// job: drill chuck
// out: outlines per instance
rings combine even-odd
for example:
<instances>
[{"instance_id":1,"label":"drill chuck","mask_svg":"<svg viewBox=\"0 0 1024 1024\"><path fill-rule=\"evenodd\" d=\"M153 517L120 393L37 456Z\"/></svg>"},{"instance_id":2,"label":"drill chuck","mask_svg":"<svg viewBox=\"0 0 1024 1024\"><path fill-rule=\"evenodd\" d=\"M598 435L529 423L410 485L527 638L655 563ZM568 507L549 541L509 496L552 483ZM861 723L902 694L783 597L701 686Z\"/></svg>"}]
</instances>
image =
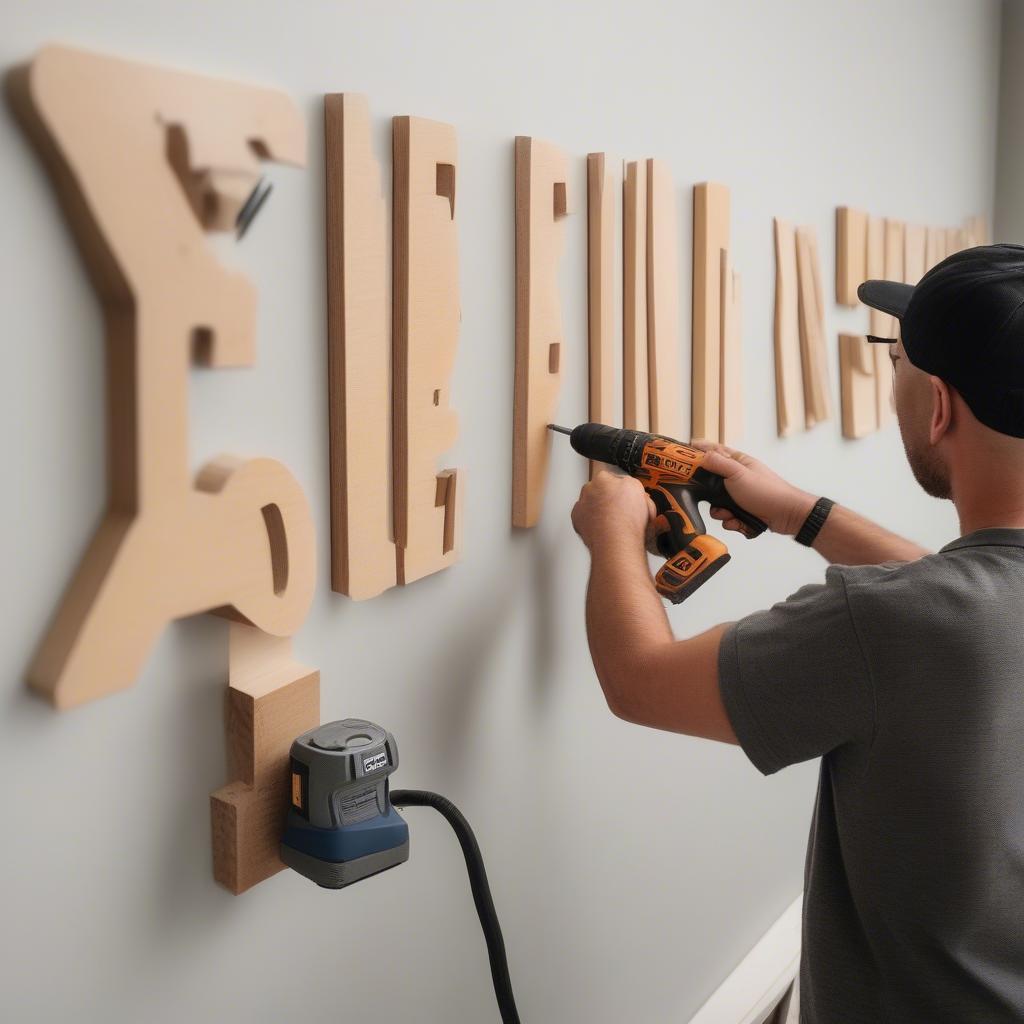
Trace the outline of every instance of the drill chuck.
<instances>
[{"instance_id":1,"label":"drill chuck","mask_svg":"<svg viewBox=\"0 0 1024 1024\"><path fill-rule=\"evenodd\" d=\"M628 474L633 474L640 466L644 447L652 435L639 431L612 427L597 423L584 423L573 428L569 436L572 448L583 457L618 467Z\"/></svg>"}]
</instances>

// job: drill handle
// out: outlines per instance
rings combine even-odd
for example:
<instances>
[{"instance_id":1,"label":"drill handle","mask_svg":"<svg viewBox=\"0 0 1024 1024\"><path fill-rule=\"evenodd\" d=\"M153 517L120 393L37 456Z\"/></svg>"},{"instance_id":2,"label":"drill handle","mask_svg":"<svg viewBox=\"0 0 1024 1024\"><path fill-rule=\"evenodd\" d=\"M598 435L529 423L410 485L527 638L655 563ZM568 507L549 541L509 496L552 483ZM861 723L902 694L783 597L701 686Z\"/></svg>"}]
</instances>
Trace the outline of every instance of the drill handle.
<instances>
[{"instance_id":1,"label":"drill handle","mask_svg":"<svg viewBox=\"0 0 1024 1024\"><path fill-rule=\"evenodd\" d=\"M701 477L699 484L699 500L705 500L713 507L720 507L730 512L744 527L744 535L751 539L759 536L767 530L767 524L738 505L728 492L724 477L705 471L697 470Z\"/></svg>"}]
</instances>

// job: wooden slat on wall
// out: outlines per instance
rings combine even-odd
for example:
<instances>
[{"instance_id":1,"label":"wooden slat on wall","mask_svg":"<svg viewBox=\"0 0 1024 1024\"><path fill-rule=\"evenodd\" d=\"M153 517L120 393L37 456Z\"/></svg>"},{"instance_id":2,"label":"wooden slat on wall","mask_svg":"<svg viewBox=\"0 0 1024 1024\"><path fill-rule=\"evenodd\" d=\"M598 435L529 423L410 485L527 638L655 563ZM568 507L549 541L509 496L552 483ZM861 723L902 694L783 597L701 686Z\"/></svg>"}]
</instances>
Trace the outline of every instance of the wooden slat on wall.
<instances>
[{"instance_id":1,"label":"wooden slat on wall","mask_svg":"<svg viewBox=\"0 0 1024 1024\"><path fill-rule=\"evenodd\" d=\"M644 162L636 161L626 164L624 180L623 215L623 425L631 429L650 430L647 339L647 177Z\"/></svg>"},{"instance_id":2,"label":"wooden slat on wall","mask_svg":"<svg viewBox=\"0 0 1024 1024\"><path fill-rule=\"evenodd\" d=\"M804 427L805 417L801 361L798 305L796 239L794 227L791 223L775 218L774 230L776 270L775 284L774 341L777 423L778 436L785 437Z\"/></svg>"}]
</instances>

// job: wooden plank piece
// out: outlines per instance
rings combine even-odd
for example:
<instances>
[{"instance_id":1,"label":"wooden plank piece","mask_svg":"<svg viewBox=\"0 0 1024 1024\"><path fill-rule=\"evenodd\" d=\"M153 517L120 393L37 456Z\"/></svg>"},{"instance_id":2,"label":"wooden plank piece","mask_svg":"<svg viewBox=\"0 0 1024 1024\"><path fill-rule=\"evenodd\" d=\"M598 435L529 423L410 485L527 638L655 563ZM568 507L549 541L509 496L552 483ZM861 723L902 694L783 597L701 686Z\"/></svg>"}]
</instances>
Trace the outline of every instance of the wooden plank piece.
<instances>
[{"instance_id":1,"label":"wooden plank piece","mask_svg":"<svg viewBox=\"0 0 1024 1024\"><path fill-rule=\"evenodd\" d=\"M396 583L396 551L392 540L390 354L386 203L381 191L380 168L372 152L369 108L365 97L355 94L331 94L324 97L326 178L328 351L330 446L331 589L359 600L375 596Z\"/></svg>"},{"instance_id":2,"label":"wooden plank piece","mask_svg":"<svg viewBox=\"0 0 1024 1024\"><path fill-rule=\"evenodd\" d=\"M647 178L644 162L634 161L626 164L623 192L623 423L628 429L650 430L647 337Z\"/></svg>"},{"instance_id":3,"label":"wooden plank piece","mask_svg":"<svg viewBox=\"0 0 1024 1024\"><path fill-rule=\"evenodd\" d=\"M647 180L647 321L650 430L671 437L681 437L683 433L682 412L682 392L680 374L678 287L678 255L676 241L676 208L673 183L668 167L661 161L648 158L646 162Z\"/></svg>"},{"instance_id":4,"label":"wooden plank piece","mask_svg":"<svg viewBox=\"0 0 1024 1024\"><path fill-rule=\"evenodd\" d=\"M774 343L777 422L778 436L784 437L804 428L805 419L798 316L797 267L795 232L792 224L775 217L774 231L776 271L775 276Z\"/></svg>"},{"instance_id":5,"label":"wooden plank piece","mask_svg":"<svg viewBox=\"0 0 1024 1024\"><path fill-rule=\"evenodd\" d=\"M439 458L456 442L458 419L449 404L449 385L457 349L460 321L455 191L457 167L456 133L452 125L404 115L393 120L394 161L393 292L394 524L398 583L407 584L452 565L459 557L462 488L458 484L459 470L438 467Z\"/></svg>"},{"instance_id":6,"label":"wooden plank piece","mask_svg":"<svg viewBox=\"0 0 1024 1024\"><path fill-rule=\"evenodd\" d=\"M229 642L229 683L226 695L226 730L229 784L211 794L210 801L214 880L238 895L284 868L277 854L290 799L289 776L289 752L293 739L320 723L319 673L292 660L290 639L269 636L243 624L231 623Z\"/></svg>"},{"instance_id":7,"label":"wooden plank piece","mask_svg":"<svg viewBox=\"0 0 1024 1024\"><path fill-rule=\"evenodd\" d=\"M730 220L730 195L727 185L706 182L694 186L693 237L692 413L691 436L712 441L717 440L719 427L720 371L721 250L729 248Z\"/></svg>"},{"instance_id":8,"label":"wooden plank piece","mask_svg":"<svg viewBox=\"0 0 1024 1024\"><path fill-rule=\"evenodd\" d=\"M719 436L722 443L735 446L742 437L744 420L743 397L743 366L740 315L740 288L739 275L733 269L728 250L722 250L720 275L723 284L720 317L721 341L721 379Z\"/></svg>"},{"instance_id":9,"label":"wooden plank piece","mask_svg":"<svg viewBox=\"0 0 1024 1024\"><path fill-rule=\"evenodd\" d=\"M567 163L564 153L553 145L526 137L517 137L515 146L516 208L516 289L515 378L513 430L512 524L518 527L532 527L539 521L546 483L551 440L547 427L555 415L560 382L561 348L563 341L558 269L564 247L565 217L568 213L567 184Z\"/></svg>"},{"instance_id":10,"label":"wooden plank piece","mask_svg":"<svg viewBox=\"0 0 1024 1024\"><path fill-rule=\"evenodd\" d=\"M864 212L846 207L839 207L836 211L836 302L853 308L859 304L857 288L866 278L867 227L868 217Z\"/></svg>"},{"instance_id":11,"label":"wooden plank piece","mask_svg":"<svg viewBox=\"0 0 1024 1024\"><path fill-rule=\"evenodd\" d=\"M892 385L892 366L888 346L873 344L875 363L876 404L879 428L891 421L893 414ZM885 225L884 279L891 281L903 282L905 273L905 225L902 221L886 218ZM896 317L886 316L884 320L884 330L877 336L899 338L899 323Z\"/></svg>"},{"instance_id":12,"label":"wooden plank piece","mask_svg":"<svg viewBox=\"0 0 1024 1024\"><path fill-rule=\"evenodd\" d=\"M616 339L615 298L616 204L617 181L604 153L590 153L587 158L588 178L588 321L589 389L588 414L590 421L614 425L618 419L615 407L615 382L614 347ZM605 464L591 461L591 477Z\"/></svg>"},{"instance_id":13,"label":"wooden plank piece","mask_svg":"<svg viewBox=\"0 0 1024 1024\"><path fill-rule=\"evenodd\" d=\"M841 333L839 339L842 421L842 433L845 438L857 439L877 430L877 416L874 374L866 374L860 371L856 355L861 345L870 344L863 336Z\"/></svg>"},{"instance_id":14,"label":"wooden plank piece","mask_svg":"<svg viewBox=\"0 0 1024 1024\"><path fill-rule=\"evenodd\" d=\"M817 257L816 233L812 227L800 226L796 230L798 306L804 390L805 421L808 428L829 418L830 408L827 368L827 356L824 345L824 314L819 261Z\"/></svg>"},{"instance_id":15,"label":"wooden plank piece","mask_svg":"<svg viewBox=\"0 0 1024 1024\"><path fill-rule=\"evenodd\" d=\"M905 283L916 285L924 275L926 267L926 229L921 225L906 224L904 238L904 270L903 279Z\"/></svg>"}]
</instances>

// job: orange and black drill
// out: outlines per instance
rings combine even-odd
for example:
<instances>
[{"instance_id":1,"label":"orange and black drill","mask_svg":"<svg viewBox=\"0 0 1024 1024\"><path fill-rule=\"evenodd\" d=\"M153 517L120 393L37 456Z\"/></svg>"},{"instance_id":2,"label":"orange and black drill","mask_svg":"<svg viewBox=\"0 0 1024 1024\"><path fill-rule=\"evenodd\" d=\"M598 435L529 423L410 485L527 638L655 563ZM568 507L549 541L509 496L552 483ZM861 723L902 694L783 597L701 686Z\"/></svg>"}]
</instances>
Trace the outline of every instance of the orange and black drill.
<instances>
[{"instance_id":1,"label":"orange and black drill","mask_svg":"<svg viewBox=\"0 0 1024 1024\"><path fill-rule=\"evenodd\" d=\"M701 467L707 453L670 438L635 430L617 428L595 423L585 423L571 429L550 424L552 430L568 435L573 449L586 458L616 466L641 482L656 507L655 539L658 552L667 559L658 572L655 581L658 592L674 604L681 603L729 561L730 556L724 543L706 533L697 504L702 501L729 511L743 524L745 535L751 539L766 531L767 524L738 506L726 489L724 478Z\"/></svg>"}]
</instances>

